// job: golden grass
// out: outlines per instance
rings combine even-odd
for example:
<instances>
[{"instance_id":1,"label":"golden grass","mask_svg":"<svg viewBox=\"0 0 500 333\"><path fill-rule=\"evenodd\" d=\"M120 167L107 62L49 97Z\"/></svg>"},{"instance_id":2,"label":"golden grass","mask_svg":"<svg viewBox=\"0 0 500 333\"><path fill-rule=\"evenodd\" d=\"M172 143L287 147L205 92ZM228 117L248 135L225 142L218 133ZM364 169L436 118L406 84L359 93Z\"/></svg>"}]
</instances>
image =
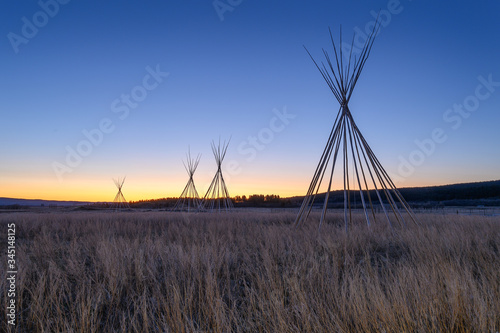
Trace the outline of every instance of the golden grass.
<instances>
[{"instance_id":1,"label":"golden grass","mask_svg":"<svg viewBox=\"0 0 500 333\"><path fill-rule=\"evenodd\" d=\"M18 323L13 332L496 332L500 330L500 220L496 218L449 215L419 215L422 226L392 232L384 227L373 227L370 231L360 222L346 237L339 217L333 216L318 234L316 221L296 231L291 226L295 215L291 213L269 213L191 214L160 212L141 212L115 213L89 212L84 213L35 214L21 213L0 215L0 244L6 244L7 223L15 222L17 229L17 257L19 268L17 285ZM5 319L6 279L0 280L0 316ZM5 276L6 250L0 254L0 273Z\"/></svg>"}]
</instances>

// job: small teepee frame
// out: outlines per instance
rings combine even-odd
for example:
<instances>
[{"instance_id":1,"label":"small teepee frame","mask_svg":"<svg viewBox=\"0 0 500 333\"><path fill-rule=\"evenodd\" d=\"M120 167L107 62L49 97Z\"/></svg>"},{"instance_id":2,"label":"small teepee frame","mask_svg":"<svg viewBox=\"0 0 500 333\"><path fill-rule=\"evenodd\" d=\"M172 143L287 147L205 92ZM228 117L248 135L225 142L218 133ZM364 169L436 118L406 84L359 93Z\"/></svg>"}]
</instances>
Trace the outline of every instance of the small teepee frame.
<instances>
[{"instance_id":1,"label":"small teepee frame","mask_svg":"<svg viewBox=\"0 0 500 333\"><path fill-rule=\"evenodd\" d=\"M195 172L198 166L201 157L201 153L197 155L196 159L191 158L190 149L188 149L186 163L183 162L185 168L189 176L189 179L187 183L176 204L172 210L175 211L185 211L189 212L193 211L198 211L201 204L201 200L197 191L193 178Z\"/></svg>"},{"instance_id":2,"label":"small teepee frame","mask_svg":"<svg viewBox=\"0 0 500 333\"><path fill-rule=\"evenodd\" d=\"M222 174L222 163L225 157L230 139L227 143L225 142L221 145L220 139L217 147L214 141L211 142L212 149L217 165L217 171L202 201L202 207L210 211L218 211L218 212L231 210L234 206L231 199Z\"/></svg>"},{"instance_id":3,"label":"small teepee frame","mask_svg":"<svg viewBox=\"0 0 500 333\"><path fill-rule=\"evenodd\" d=\"M130 205L129 204L126 200L122 192L122 188L126 177L124 177L121 181L118 177L118 179L113 179L113 180L115 184L118 189L118 191L114 199L112 207L116 210L126 209L130 209Z\"/></svg>"},{"instance_id":4,"label":"small teepee frame","mask_svg":"<svg viewBox=\"0 0 500 333\"><path fill-rule=\"evenodd\" d=\"M307 219L312 209L326 170L331 165L328 187L322 207L319 228L325 220L335 167L338 160L342 163L343 171L344 217L345 229L348 233L348 227L353 221L353 214L352 196L358 192L360 197L365 218L368 226L379 217L375 214L380 206L391 229L395 221L402 225L406 225L406 221L403 215L409 216L410 220L417 224L416 219L409 205L402 196L361 133L352 116L348 103L367 59L371 51L375 37L381 24L377 20L358 57L352 55L352 50L354 46L354 36L349 55L344 63L343 57L346 55L342 52L342 32L340 28L340 48L337 48L330 29L330 36L334 51L336 64L332 61L328 53L323 49L323 53L326 59L326 66L322 61L321 66L316 62L307 49L306 50L336 98L340 105L333 127L307 192L295 221L296 227L304 223ZM354 181L354 188L350 183L351 176ZM350 166L354 174L349 174Z\"/></svg>"}]
</instances>

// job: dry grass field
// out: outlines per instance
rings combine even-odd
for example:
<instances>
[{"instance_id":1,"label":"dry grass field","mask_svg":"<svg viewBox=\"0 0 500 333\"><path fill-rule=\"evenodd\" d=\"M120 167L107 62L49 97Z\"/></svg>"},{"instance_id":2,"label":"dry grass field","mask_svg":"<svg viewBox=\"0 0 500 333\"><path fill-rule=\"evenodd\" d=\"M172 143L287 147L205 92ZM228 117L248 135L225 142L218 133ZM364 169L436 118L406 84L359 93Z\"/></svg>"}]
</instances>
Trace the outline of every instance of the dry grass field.
<instances>
[{"instance_id":1,"label":"dry grass field","mask_svg":"<svg viewBox=\"0 0 500 333\"><path fill-rule=\"evenodd\" d=\"M24 332L495 332L500 331L500 218L494 217L447 215L419 215L422 226L393 231L381 226L369 230L360 221L346 237L340 217L332 216L319 234L315 220L296 231L291 226L295 215L291 213L242 212L226 214L189 214L162 212L75 212L54 214L10 213L0 214L1 239L0 274L5 277L7 224L15 222L17 231L17 325L10 331L6 323L7 279L0 280L1 331Z\"/></svg>"}]
</instances>

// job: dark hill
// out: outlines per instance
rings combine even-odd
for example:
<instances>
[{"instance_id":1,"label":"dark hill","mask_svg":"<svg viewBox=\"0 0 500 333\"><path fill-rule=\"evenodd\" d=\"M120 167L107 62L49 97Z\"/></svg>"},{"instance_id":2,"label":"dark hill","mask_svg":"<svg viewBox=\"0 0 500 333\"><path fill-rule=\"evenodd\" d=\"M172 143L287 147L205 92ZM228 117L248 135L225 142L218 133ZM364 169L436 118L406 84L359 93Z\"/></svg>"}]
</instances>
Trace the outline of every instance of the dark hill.
<instances>
[{"instance_id":1,"label":"dark hill","mask_svg":"<svg viewBox=\"0 0 500 333\"><path fill-rule=\"evenodd\" d=\"M398 189L404 198L413 206L435 206L439 205L452 206L474 206L478 205L493 206L500 206L500 180L492 181L435 186L423 187L412 187ZM343 190L339 190L331 192L329 200L329 206L333 208L338 207L343 207L344 201L344 194ZM351 192L351 202L361 205L359 191ZM325 193L318 194L316 202L321 205L325 197ZM304 197L294 197L290 198L294 204L300 203ZM370 195L372 199L378 202L375 191L370 191Z\"/></svg>"}]
</instances>

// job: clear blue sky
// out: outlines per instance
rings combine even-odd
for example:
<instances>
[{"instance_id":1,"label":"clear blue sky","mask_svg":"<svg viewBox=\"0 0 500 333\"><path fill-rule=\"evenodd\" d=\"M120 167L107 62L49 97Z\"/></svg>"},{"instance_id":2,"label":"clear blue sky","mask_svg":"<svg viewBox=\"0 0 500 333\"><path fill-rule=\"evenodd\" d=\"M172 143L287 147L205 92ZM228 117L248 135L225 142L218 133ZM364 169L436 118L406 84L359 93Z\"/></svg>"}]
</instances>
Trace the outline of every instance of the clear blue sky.
<instances>
[{"instance_id":1,"label":"clear blue sky","mask_svg":"<svg viewBox=\"0 0 500 333\"><path fill-rule=\"evenodd\" d=\"M374 20L371 12L382 10L382 28L351 100L351 110L364 136L399 187L500 179L500 84L499 1L470 3L449 1L358 1L354 2L312 1L219 1L214 3L210 1L43 1L3 1L0 5L2 69L0 79L0 196L51 199L91 200L112 200L116 191L110 178L127 176L123 192L128 201L178 195L188 179L182 163L189 145L193 155L201 152L202 158L194 179L201 193L206 190L215 171L215 163L210 147L211 140L232 138L224 165L231 194L274 193L284 196L305 194L334 120L338 104L304 50L304 44L318 60L322 60L321 48L331 49L327 27L332 27L336 39L341 23L345 41ZM434 129L442 129L439 142L431 138ZM68 158L68 150L84 156ZM87 130L94 143L82 132ZM428 143L419 148L416 141Z\"/></svg>"}]
</instances>

